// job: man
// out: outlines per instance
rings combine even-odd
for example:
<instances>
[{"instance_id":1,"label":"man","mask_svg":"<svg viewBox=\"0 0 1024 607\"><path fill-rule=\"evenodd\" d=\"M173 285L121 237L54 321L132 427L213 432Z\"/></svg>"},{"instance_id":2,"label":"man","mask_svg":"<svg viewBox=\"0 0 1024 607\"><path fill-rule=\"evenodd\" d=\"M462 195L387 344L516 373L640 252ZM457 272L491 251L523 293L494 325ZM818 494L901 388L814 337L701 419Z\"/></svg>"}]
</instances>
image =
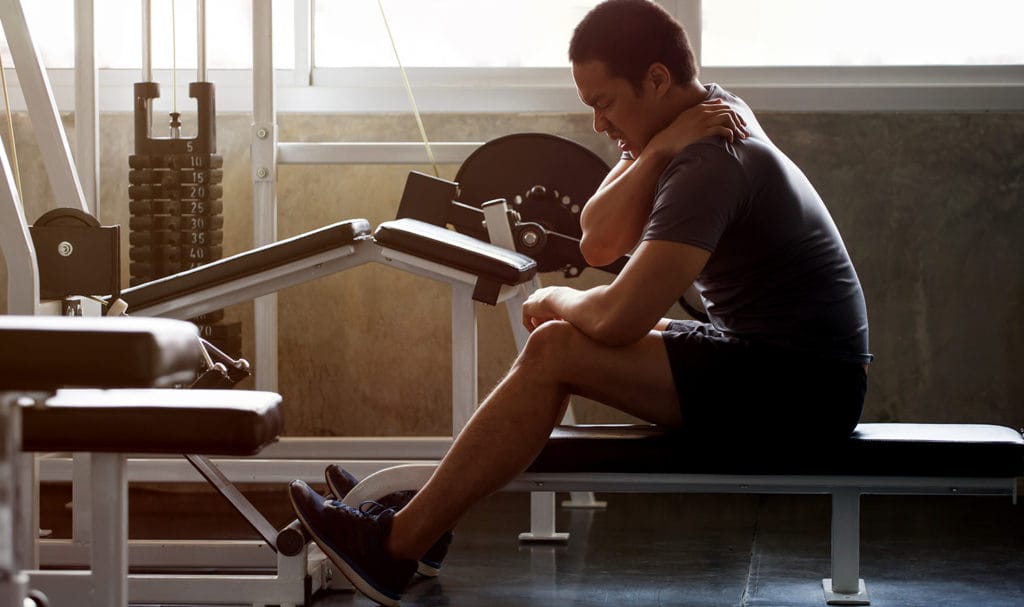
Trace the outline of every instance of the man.
<instances>
[{"instance_id":1,"label":"man","mask_svg":"<svg viewBox=\"0 0 1024 607\"><path fill-rule=\"evenodd\" d=\"M667 13L647 0L610 0L594 8L577 27L570 46L572 72L581 100L593 109L595 130L616 139L624 155L583 210L581 248L589 263L600 267L633 250L632 259L611 284L583 291L562 287L540 289L524 303L523 320L532 336L507 375L483 402L427 484L400 510L369 504L359 511L325 499L297 480L290 489L294 508L319 545L361 591L382 604L395 605L425 552L444 553L444 535L471 505L505 485L531 463L560 419L572 393L592 398L655 424L696 434L790 431L820 438L847 436L859 419L865 391L868 355L866 310L860 285L841 238L822 202L800 170L768 140L747 105L720 87L700 84L685 32ZM692 283L701 291L711 323L667 321L661 318Z\"/></svg>"}]
</instances>

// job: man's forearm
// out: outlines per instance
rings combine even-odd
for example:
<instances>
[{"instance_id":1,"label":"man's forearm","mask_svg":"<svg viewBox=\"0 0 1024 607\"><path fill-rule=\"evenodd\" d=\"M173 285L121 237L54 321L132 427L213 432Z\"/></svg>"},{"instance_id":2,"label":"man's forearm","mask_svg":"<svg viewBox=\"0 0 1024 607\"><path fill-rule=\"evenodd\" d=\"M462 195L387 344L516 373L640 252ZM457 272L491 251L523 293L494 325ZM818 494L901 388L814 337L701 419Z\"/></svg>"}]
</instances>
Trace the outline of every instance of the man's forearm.
<instances>
[{"instance_id":1,"label":"man's forearm","mask_svg":"<svg viewBox=\"0 0 1024 607\"><path fill-rule=\"evenodd\" d=\"M637 244L648 221L658 180L669 161L670 157L652 153L643 154L629 165L622 173L599 189L587 203L581 216L582 238L581 251L589 264L598 267L610 264L631 250Z\"/></svg>"}]
</instances>

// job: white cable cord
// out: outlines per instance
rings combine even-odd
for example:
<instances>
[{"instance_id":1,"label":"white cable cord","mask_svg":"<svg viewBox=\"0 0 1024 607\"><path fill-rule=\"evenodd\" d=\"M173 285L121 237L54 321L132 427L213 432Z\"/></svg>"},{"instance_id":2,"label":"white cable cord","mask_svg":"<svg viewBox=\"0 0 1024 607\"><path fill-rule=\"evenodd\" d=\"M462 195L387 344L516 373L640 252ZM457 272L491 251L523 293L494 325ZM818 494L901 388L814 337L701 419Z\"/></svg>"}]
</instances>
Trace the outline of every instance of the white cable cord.
<instances>
[{"instance_id":1,"label":"white cable cord","mask_svg":"<svg viewBox=\"0 0 1024 607\"><path fill-rule=\"evenodd\" d=\"M429 141L426 132L406 71L401 61L399 53L393 36L391 30L383 4L383 0L378 0L378 4L389 39L393 50L414 115L417 124L423 141L430 164L436 177L440 177L436 161Z\"/></svg>"}]
</instances>

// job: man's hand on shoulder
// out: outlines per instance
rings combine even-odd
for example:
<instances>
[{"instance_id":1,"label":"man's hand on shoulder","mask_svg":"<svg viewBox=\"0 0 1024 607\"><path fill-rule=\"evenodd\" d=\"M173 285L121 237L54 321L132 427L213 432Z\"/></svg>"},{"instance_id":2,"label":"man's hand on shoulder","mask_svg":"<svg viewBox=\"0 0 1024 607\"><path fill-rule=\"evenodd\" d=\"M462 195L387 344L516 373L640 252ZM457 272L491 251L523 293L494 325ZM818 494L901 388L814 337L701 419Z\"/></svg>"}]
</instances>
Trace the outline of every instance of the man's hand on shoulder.
<instances>
[{"instance_id":1,"label":"man's hand on shoulder","mask_svg":"<svg viewBox=\"0 0 1024 607\"><path fill-rule=\"evenodd\" d=\"M745 121L740 114L719 99L715 99L695 105L682 112L667 126L653 136L641 153L641 157L645 154L657 155L670 159L679 154L683 149L701 139L711 136L720 136L732 142L745 138L749 135Z\"/></svg>"}]
</instances>

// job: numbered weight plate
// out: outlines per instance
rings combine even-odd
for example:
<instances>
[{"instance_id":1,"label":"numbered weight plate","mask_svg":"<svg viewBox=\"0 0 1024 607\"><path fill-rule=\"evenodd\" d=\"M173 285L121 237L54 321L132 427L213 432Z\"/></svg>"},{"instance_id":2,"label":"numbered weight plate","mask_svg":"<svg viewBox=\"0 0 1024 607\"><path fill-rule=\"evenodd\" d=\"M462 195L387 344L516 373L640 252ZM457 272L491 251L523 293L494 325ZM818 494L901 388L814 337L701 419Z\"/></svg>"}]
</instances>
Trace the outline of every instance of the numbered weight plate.
<instances>
[{"instance_id":1,"label":"numbered weight plate","mask_svg":"<svg viewBox=\"0 0 1024 607\"><path fill-rule=\"evenodd\" d=\"M129 204L130 213L134 215L175 215L179 216L188 215L198 215L207 216L220 214L223 210L223 202L219 200L207 201L185 200L131 200Z\"/></svg>"},{"instance_id":2,"label":"numbered weight plate","mask_svg":"<svg viewBox=\"0 0 1024 607\"><path fill-rule=\"evenodd\" d=\"M152 230L170 230L174 231L185 230L222 230L224 223L224 218L220 215L212 216L190 215L186 216L174 215L138 215L130 218L129 227L131 231Z\"/></svg>"},{"instance_id":3,"label":"numbered weight plate","mask_svg":"<svg viewBox=\"0 0 1024 607\"><path fill-rule=\"evenodd\" d=\"M163 245L182 245L209 246L223 244L223 231L206 231L200 230L192 231L184 230L180 231L168 230L150 230L148 231L135 231L130 234L129 241L132 246Z\"/></svg>"}]
</instances>

